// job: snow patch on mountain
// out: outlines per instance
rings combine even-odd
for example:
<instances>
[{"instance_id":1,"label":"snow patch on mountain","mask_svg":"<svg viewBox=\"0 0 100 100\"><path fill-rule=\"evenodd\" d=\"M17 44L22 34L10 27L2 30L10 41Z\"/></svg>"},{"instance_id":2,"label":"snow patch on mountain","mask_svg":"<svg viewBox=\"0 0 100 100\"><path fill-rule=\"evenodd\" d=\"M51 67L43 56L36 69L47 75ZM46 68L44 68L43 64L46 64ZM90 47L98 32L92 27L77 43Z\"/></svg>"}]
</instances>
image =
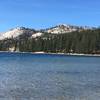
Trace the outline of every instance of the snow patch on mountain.
<instances>
[{"instance_id":1,"label":"snow patch on mountain","mask_svg":"<svg viewBox=\"0 0 100 100\"><path fill-rule=\"evenodd\" d=\"M69 33L75 31L77 31L79 29L76 27L64 24L60 24L62 25L58 25L47 30L48 33L58 34L63 33Z\"/></svg>"},{"instance_id":2,"label":"snow patch on mountain","mask_svg":"<svg viewBox=\"0 0 100 100\"><path fill-rule=\"evenodd\" d=\"M14 38L22 34L23 34L24 30L20 29L22 28L17 27L17 28L11 30L7 32L1 34L3 35L0 36L0 40L7 38L12 38L13 37Z\"/></svg>"},{"instance_id":3,"label":"snow patch on mountain","mask_svg":"<svg viewBox=\"0 0 100 100\"><path fill-rule=\"evenodd\" d=\"M46 29L47 34L48 33L57 34L68 33L76 31L80 31L85 30L92 29L92 28L85 26L81 26L69 25L65 24L61 24L54 27L50 27L52 28Z\"/></svg>"},{"instance_id":4,"label":"snow patch on mountain","mask_svg":"<svg viewBox=\"0 0 100 100\"><path fill-rule=\"evenodd\" d=\"M32 35L32 38L40 37L43 33L39 32L37 33Z\"/></svg>"}]
</instances>

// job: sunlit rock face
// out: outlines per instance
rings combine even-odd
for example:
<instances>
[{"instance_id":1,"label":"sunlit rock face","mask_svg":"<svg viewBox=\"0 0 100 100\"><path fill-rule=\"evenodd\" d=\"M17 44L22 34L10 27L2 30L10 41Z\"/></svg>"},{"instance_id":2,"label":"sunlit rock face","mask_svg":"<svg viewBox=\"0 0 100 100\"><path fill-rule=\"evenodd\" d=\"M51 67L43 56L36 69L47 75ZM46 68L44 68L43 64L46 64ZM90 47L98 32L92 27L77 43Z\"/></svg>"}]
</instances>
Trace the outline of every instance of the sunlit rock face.
<instances>
[{"instance_id":1,"label":"sunlit rock face","mask_svg":"<svg viewBox=\"0 0 100 100\"><path fill-rule=\"evenodd\" d=\"M8 38L8 39L11 38L15 38L21 35L33 36L31 35L35 33L35 30L34 29L30 29L22 27L18 27L13 29L12 29L8 31L1 34L0 39L0 40Z\"/></svg>"}]
</instances>

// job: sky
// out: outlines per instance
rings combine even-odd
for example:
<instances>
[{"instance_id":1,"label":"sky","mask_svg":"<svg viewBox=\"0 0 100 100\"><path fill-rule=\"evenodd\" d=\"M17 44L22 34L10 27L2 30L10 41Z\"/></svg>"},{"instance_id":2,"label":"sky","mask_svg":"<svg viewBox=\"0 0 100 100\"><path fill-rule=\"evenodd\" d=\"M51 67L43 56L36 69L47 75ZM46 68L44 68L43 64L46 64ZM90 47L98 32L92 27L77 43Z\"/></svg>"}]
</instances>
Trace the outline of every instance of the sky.
<instances>
[{"instance_id":1,"label":"sky","mask_svg":"<svg viewBox=\"0 0 100 100\"><path fill-rule=\"evenodd\" d=\"M23 26L24 27L40 29L43 28L47 28L55 25L62 24L66 24L86 26L100 26L100 0L0 0L0 32L3 32L8 30L12 28L19 27Z\"/></svg>"}]
</instances>

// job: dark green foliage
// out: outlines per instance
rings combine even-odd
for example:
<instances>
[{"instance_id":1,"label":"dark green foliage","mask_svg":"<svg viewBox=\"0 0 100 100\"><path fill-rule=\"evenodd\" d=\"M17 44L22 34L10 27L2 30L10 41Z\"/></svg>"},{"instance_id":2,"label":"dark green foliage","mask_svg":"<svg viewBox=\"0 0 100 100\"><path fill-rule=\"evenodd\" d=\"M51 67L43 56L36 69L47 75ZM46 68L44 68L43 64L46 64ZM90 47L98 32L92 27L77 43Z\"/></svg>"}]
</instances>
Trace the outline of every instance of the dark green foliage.
<instances>
[{"instance_id":1,"label":"dark green foliage","mask_svg":"<svg viewBox=\"0 0 100 100\"><path fill-rule=\"evenodd\" d=\"M55 53L61 52L62 53L78 53L93 54L97 53L100 54L100 29L95 29L97 30L84 30L80 32L76 32L61 34L56 34L56 35L48 33L43 33L45 34L40 37L34 38L29 37L25 35L26 36L20 36L19 38L15 39L11 38L13 39L9 39L1 40L0 43L0 49L1 51L5 51L10 50L8 49L12 47L16 48L14 49L15 51L28 52L36 52L41 51Z\"/></svg>"}]
</instances>

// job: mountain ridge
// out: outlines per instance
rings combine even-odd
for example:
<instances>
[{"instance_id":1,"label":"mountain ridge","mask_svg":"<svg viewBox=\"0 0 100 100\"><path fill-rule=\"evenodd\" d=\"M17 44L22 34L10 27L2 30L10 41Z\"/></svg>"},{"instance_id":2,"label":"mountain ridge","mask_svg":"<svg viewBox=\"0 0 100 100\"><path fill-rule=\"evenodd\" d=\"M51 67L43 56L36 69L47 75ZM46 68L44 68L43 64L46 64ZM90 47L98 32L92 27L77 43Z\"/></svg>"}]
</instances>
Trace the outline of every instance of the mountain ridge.
<instances>
[{"instance_id":1,"label":"mountain ridge","mask_svg":"<svg viewBox=\"0 0 100 100\"><path fill-rule=\"evenodd\" d=\"M12 29L9 31L4 33L0 38L1 38L0 43L0 51L11 51L28 52L41 52L39 51L50 53L74 53L95 54L100 54L100 28L96 28L80 27L66 25L60 25L58 26L52 27L48 29L40 30L38 30L22 27L19 28L19 27ZM50 31L52 32L48 32L48 30ZM56 29L56 34L55 32Z\"/></svg>"},{"instance_id":2,"label":"mountain ridge","mask_svg":"<svg viewBox=\"0 0 100 100\"><path fill-rule=\"evenodd\" d=\"M29 28L23 27L18 27L8 30L10 31L4 32L0 35L0 40L2 40L8 38L13 38L11 37L15 38L23 34L25 34L29 35L34 38L40 36L44 33L58 34L69 33L76 31L89 30L95 29L95 28L87 26L78 26L66 24L58 24L60 25L55 25L55 26L44 29L38 29L40 30L36 29Z\"/></svg>"}]
</instances>

